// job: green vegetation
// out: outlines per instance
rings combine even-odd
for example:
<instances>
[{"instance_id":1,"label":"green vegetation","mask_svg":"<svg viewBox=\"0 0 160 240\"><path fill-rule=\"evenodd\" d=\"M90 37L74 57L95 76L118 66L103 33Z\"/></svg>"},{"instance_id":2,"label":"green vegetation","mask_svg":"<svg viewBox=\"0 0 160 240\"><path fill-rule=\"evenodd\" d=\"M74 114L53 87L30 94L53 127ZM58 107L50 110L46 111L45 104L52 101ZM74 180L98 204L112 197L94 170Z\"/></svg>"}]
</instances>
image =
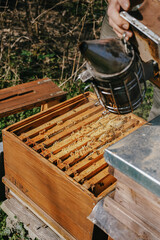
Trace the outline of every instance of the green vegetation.
<instances>
[{"instance_id":1,"label":"green vegetation","mask_svg":"<svg viewBox=\"0 0 160 240\"><path fill-rule=\"evenodd\" d=\"M1 6L0 11L0 15L1 19L0 24L1 48L0 55L0 89L31 81L40 78L47 77L51 78L54 82L64 90L68 92L68 98L75 96L83 91L85 85L78 81L76 85L74 81L77 78L79 73L84 69L78 46L81 40L86 39L92 39L99 38L101 26L106 8L106 0L96 0L77 0L71 1L67 0L61 1L55 0L46 1L48 0L34 1L30 0L6 1L5 0L0 2ZM39 107L29 111L20 113L4 118L0 119L0 141L1 139L1 130L9 125L21 120L39 111ZM146 119L151 106L153 92L152 87L149 87L147 91L146 98L143 105L135 113L145 118Z\"/></svg>"},{"instance_id":2,"label":"green vegetation","mask_svg":"<svg viewBox=\"0 0 160 240\"><path fill-rule=\"evenodd\" d=\"M12 225L15 227L10 228L12 227L7 227L6 225L6 221L7 215L3 212L1 208L0 209L0 240L31 240L31 238L29 238L28 233L24 227L23 223L19 222ZM16 220L16 217L15 218Z\"/></svg>"},{"instance_id":3,"label":"green vegetation","mask_svg":"<svg viewBox=\"0 0 160 240\"><path fill-rule=\"evenodd\" d=\"M5 236L4 233L6 226L6 219L7 215L3 212L1 208L0 209L0 240L1 240L6 238L2 238Z\"/></svg>"},{"instance_id":4,"label":"green vegetation","mask_svg":"<svg viewBox=\"0 0 160 240\"><path fill-rule=\"evenodd\" d=\"M31 81L40 78L47 77L51 78L54 82L64 90L68 92L68 98L75 96L83 91L84 85L79 80L76 85L73 80L77 79L78 75L83 68L83 64L78 47L79 42L83 39L90 39L99 38L101 24L105 13L106 5L105 0L92 1L82 0L81 1L77 0L72 1L66 0L62 1L54 0L47 1L47 0L34 1L30 0L6 1L0 1L1 8L0 9L0 34L1 38L0 65L0 89ZM9 125L21 120L39 111L39 107L30 111L20 113L4 118L0 119L0 141L1 139L1 130Z\"/></svg>"},{"instance_id":5,"label":"green vegetation","mask_svg":"<svg viewBox=\"0 0 160 240\"><path fill-rule=\"evenodd\" d=\"M146 121L148 118L149 114L153 101L153 86L148 80L147 82L147 89L145 97L143 102L139 108L134 111L134 114L138 115L140 117L144 118Z\"/></svg>"},{"instance_id":6,"label":"green vegetation","mask_svg":"<svg viewBox=\"0 0 160 240\"><path fill-rule=\"evenodd\" d=\"M1 118L0 121L0 142L2 139L2 129L13 124L30 116L39 112L40 111L40 107L38 107L27 111L25 111L15 114L9 115L11 116Z\"/></svg>"}]
</instances>

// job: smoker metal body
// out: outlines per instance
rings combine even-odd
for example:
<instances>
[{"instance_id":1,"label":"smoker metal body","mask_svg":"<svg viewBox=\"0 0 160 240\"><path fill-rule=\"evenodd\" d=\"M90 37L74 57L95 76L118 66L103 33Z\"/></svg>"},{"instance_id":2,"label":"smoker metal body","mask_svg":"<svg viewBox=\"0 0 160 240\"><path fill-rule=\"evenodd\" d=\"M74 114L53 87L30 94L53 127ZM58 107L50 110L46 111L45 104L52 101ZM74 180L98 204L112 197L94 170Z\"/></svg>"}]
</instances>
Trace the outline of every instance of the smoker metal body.
<instances>
[{"instance_id":1,"label":"smoker metal body","mask_svg":"<svg viewBox=\"0 0 160 240\"><path fill-rule=\"evenodd\" d=\"M139 9L129 14L123 11L120 13L123 18L129 22L134 33L134 37L127 43L122 39L126 51L126 55L125 57L123 49L117 47L120 42L114 38L113 39L85 41L80 46L80 51L87 61L87 71L83 74L79 75L83 82L91 80L91 85L94 89L100 103L109 111L113 113L124 114L133 111L140 105L144 98L146 87L144 81L149 80L159 88L160 88L160 35L159 37L160 17L156 11L160 4L155 0L151 1L145 0ZM123 58L127 62L130 55L132 59L128 63L128 67L124 66L122 70L120 63L120 60L123 66ZM150 12L148 12L148 8L155 12L155 16L152 19L148 19ZM107 45L100 48L98 44L103 46L105 41ZM114 55L117 50L117 57ZM158 24L154 27L157 20ZM120 54L124 57L120 58ZM134 62L137 64L130 64ZM102 54L103 50L105 54ZM110 56L110 62L109 59L109 54ZM96 48L96 43L98 47Z\"/></svg>"},{"instance_id":2,"label":"smoker metal body","mask_svg":"<svg viewBox=\"0 0 160 240\"><path fill-rule=\"evenodd\" d=\"M148 77L153 76L156 69L152 61L146 62L148 63L144 65L138 55L134 50L131 44L122 41L119 39L110 38L103 40L97 40L83 41L80 45L80 50L82 54L87 60L87 71L83 74L80 75L80 79L84 82L90 80L91 85L94 89L98 99L100 102L109 112L121 114L125 114L133 111L140 105L144 98L146 90L146 85L145 80ZM146 74L145 69L148 69L148 66L152 70Z\"/></svg>"},{"instance_id":3,"label":"smoker metal body","mask_svg":"<svg viewBox=\"0 0 160 240\"><path fill-rule=\"evenodd\" d=\"M130 43L127 43L124 38L123 40L113 38L109 38L104 40L95 40L83 41L80 45L80 50L83 56L87 61L87 69L84 73L80 74L79 78L84 82L90 81L91 85L95 92L100 103L111 113L124 114L131 112L137 108L142 102L144 98L146 90L146 80L151 79L159 79L159 70L158 63L152 59L146 62L142 61L137 52Z\"/></svg>"}]
</instances>

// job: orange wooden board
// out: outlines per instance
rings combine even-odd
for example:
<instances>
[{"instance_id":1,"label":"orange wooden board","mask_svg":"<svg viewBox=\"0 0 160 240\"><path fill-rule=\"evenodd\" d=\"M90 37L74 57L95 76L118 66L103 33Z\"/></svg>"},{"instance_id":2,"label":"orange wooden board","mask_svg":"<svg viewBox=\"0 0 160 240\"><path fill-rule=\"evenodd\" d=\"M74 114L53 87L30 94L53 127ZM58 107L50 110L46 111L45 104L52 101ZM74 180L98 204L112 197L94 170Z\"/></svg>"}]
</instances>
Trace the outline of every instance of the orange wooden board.
<instances>
[{"instance_id":1,"label":"orange wooden board","mask_svg":"<svg viewBox=\"0 0 160 240\"><path fill-rule=\"evenodd\" d=\"M59 102L66 99L65 98L67 93L63 91L54 83L49 79L47 78L43 78L45 79L38 79L38 80L22 84L7 88L0 90L0 117L8 116L8 115L16 113L20 111L26 110L34 107L41 106L41 104L44 104L51 101L56 101L58 100Z\"/></svg>"}]
</instances>

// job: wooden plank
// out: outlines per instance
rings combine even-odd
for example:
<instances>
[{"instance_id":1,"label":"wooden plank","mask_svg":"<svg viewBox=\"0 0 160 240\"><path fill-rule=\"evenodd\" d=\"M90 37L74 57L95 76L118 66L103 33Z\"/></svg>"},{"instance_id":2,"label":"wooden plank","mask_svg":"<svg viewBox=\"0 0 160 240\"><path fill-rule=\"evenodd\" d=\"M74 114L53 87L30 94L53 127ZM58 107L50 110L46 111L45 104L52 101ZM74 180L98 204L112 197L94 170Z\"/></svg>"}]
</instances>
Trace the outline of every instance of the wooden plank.
<instances>
[{"instance_id":1,"label":"wooden plank","mask_svg":"<svg viewBox=\"0 0 160 240\"><path fill-rule=\"evenodd\" d=\"M0 92L0 117L8 116L8 115L16 113L20 111L29 109L47 102L57 99L60 101L65 99L67 93L63 91L54 83L49 79L44 79L39 80L29 83L21 84L18 86L14 86L6 89L2 89Z\"/></svg>"},{"instance_id":2,"label":"wooden plank","mask_svg":"<svg viewBox=\"0 0 160 240\"><path fill-rule=\"evenodd\" d=\"M92 186L93 186L97 183L98 183L107 176L109 175L108 168L108 167L104 169L95 175L90 179L84 182L83 185L86 189L88 189Z\"/></svg>"},{"instance_id":3,"label":"wooden plank","mask_svg":"<svg viewBox=\"0 0 160 240\"><path fill-rule=\"evenodd\" d=\"M130 188L131 186L132 188L132 190L137 193L141 195L142 195L143 192L143 197L144 197L150 201L151 201L159 208L160 203L160 199L155 195L142 186L140 185L130 178L116 169L115 168L114 174L115 178L118 178L116 179Z\"/></svg>"},{"instance_id":4,"label":"wooden plank","mask_svg":"<svg viewBox=\"0 0 160 240\"><path fill-rule=\"evenodd\" d=\"M138 121L135 119L130 119L130 121L126 122L124 126L123 131L125 131L136 126L137 124L138 126Z\"/></svg>"},{"instance_id":5,"label":"wooden plank","mask_svg":"<svg viewBox=\"0 0 160 240\"><path fill-rule=\"evenodd\" d=\"M64 172L68 175L71 175L77 173L75 172L80 172L87 168L99 159L103 157L103 149L102 151L101 149L94 152L81 161L76 164L75 164L71 167L70 167ZM68 160L67 162L68 159L65 161L58 165L58 167L62 169L63 167L68 165L69 164L74 163L74 159L73 159L69 162ZM90 153L90 151L88 151L82 156L84 157ZM76 162L76 158L74 155L75 160ZM99 148L99 143L97 145ZM102 148L104 149L106 147ZM77 161L79 158L78 156L78 158Z\"/></svg>"},{"instance_id":6,"label":"wooden plank","mask_svg":"<svg viewBox=\"0 0 160 240\"><path fill-rule=\"evenodd\" d=\"M88 178L94 175L99 171L103 169L107 166L107 164L104 159L103 157L102 159L101 159L94 163L89 167L76 176L75 175L74 180L78 182L83 181L87 178Z\"/></svg>"},{"instance_id":7,"label":"wooden plank","mask_svg":"<svg viewBox=\"0 0 160 240\"><path fill-rule=\"evenodd\" d=\"M116 184L117 183L115 180L115 182L108 186L104 191L99 194L97 194L97 200L101 200L103 196L104 197L108 195L108 194L115 190ZM113 176L110 175L106 178L111 177Z\"/></svg>"},{"instance_id":8,"label":"wooden plank","mask_svg":"<svg viewBox=\"0 0 160 240\"><path fill-rule=\"evenodd\" d=\"M156 240L160 239L160 233L159 233L154 229L138 218L133 214L129 211L127 210L118 203L111 198L112 197L107 196L104 201L104 209L109 213L116 218L132 231L136 233L139 237L136 239L135 240L143 239L152 240Z\"/></svg>"},{"instance_id":9,"label":"wooden plank","mask_svg":"<svg viewBox=\"0 0 160 240\"><path fill-rule=\"evenodd\" d=\"M21 186L20 190L22 190L22 186L23 187L23 191L28 191L24 194L32 201L37 205L46 213L52 218L61 226L74 237L79 240L81 240L85 235L86 234L86 238L91 240L91 237L93 228L93 224L88 220L87 221L87 216L89 215L92 210L91 206L86 206L84 210L81 205L80 202L75 205L74 201L70 199L70 202L68 198L70 194L69 192L68 197L65 196L66 194L64 193L64 203L60 202L59 203L61 195L60 197L57 192L55 196L53 191L53 198L49 198L48 194L43 194L43 189L40 193L37 188L30 184L20 176L18 175L8 167L7 166L7 171L8 177L9 181L12 181L14 185ZM72 211L73 208L74 214ZM84 215L84 211L86 211L85 213ZM12 176L10 179L9 178L11 176ZM4 181L5 183L5 178ZM14 187L13 190L14 192ZM65 207L64 205L65 202ZM71 208L72 205L72 210Z\"/></svg>"},{"instance_id":10,"label":"wooden plank","mask_svg":"<svg viewBox=\"0 0 160 240\"><path fill-rule=\"evenodd\" d=\"M51 101L47 103L41 104L41 111L44 111L51 107L52 107L57 104L59 103L58 99Z\"/></svg>"},{"instance_id":11,"label":"wooden plank","mask_svg":"<svg viewBox=\"0 0 160 240\"><path fill-rule=\"evenodd\" d=\"M50 85L51 79L47 78L42 78L44 79L39 79L34 81L26 82L28 83L19 84L15 86L10 87L2 89L1 88L0 95L0 101L7 100L9 97L9 99L13 96L17 94L25 93L25 91L28 92L33 91L34 88L38 86L38 87L40 86L41 87L43 83L44 84L46 84L46 82L49 82ZM41 81L41 85L37 83ZM56 85L55 86L58 90L58 86Z\"/></svg>"},{"instance_id":12,"label":"wooden plank","mask_svg":"<svg viewBox=\"0 0 160 240\"><path fill-rule=\"evenodd\" d=\"M62 159L64 159L70 155L73 152L85 146L90 143L96 142L96 140L100 142L101 143L103 142L102 137L103 139L103 133L105 136L111 131L112 133L114 126L119 127L120 127L123 125L123 121L120 122L118 126L116 126L117 121L114 122L112 118L112 121L111 119L108 125L107 124L109 119L106 119L102 118L100 122L101 124L99 128L93 128L89 134L90 135L86 135L82 138L79 138L77 142L68 146L67 147L62 149L62 151L61 151L56 154L55 155L55 161L56 159L56 158L64 160ZM50 150L48 151L52 152L52 147L47 149ZM45 157L45 151L44 153L40 153L44 155ZM114 133L112 134L116 136ZM119 132L118 136L120 134Z\"/></svg>"},{"instance_id":13,"label":"wooden plank","mask_svg":"<svg viewBox=\"0 0 160 240\"><path fill-rule=\"evenodd\" d=\"M114 190L117 182L116 178L115 178L111 175L107 175L107 176L100 181L100 182L95 184L93 191L95 196L97 196L97 198L101 198L101 195L105 196L107 195Z\"/></svg>"},{"instance_id":14,"label":"wooden plank","mask_svg":"<svg viewBox=\"0 0 160 240\"><path fill-rule=\"evenodd\" d=\"M85 137L85 139L79 139L79 141L72 145L71 144L67 150L67 147L63 149L61 150L63 151L61 151L56 154L55 153L55 158L57 158L62 159L62 160L66 158L73 152L81 148L87 144L90 140L90 139L89 137Z\"/></svg>"},{"instance_id":15,"label":"wooden plank","mask_svg":"<svg viewBox=\"0 0 160 240\"><path fill-rule=\"evenodd\" d=\"M60 116L66 112L70 111L70 110L83 104L85 100L83 98L80 102L79 100L74 102L74 103L69 104L66 106L58 109L54 111L49 114L46 114L41 117L39 117L38 118L39 114L37 114L37 118L31 123L33 124L27 124L22 127L21 127L15 131L13 132L17 135L19 135L23 132L22 138L24 138L22 139L29 137L26 135L26 131L27 132L30 130L34 129L36 127L41 125L45 121L49 121L58 116ZM46 112L45 110L44 112Z\"/></svg>"},{"instance_id":16,"label":"wooden plank","mask_svg":"<svg viewBox=\"0 0 160 240\"><path fill-rule=\"evenodd\" d=\"M102 117L102 112L101 112L97 114L92 115L94 116L89 117L85 120L77 124L75 124L75 128L74 133L73 135L73 130L70 132L71 134L68 138L62 139L62 135L59 139L60 139L60 142L49 148L47 149L49 150L54 154L55 154L60 151L65 147L73 143L74 142L78 141L82 138L84 139L86 134L86 136L89 135L91 141L93 134L93 137L97 137L97 132L101 135L99 124L101 121L101 124L107 124L109 121L109 119L104 119L99 117ZM103 131L104 133L104 129L100 129ZM66 136L65 132L64 130L64 135ZM76 131L76 129L78 130L80 131ZM92 111L93 113L93 110ZM111 118L110 119L111 121ZM84 127L85 126L87 127Z\"/></svg>"},{"instance_id":17,"label":"wooden plank","mask_svg":"<svg viewBox=\"0 0 160 240\"><path fill-rule=\"evenodd\" d=\"M51 79L47 78L42 78L44 79L39 79L25 83L16 85L17 86L8 87L10 88L5 88L0 91L0 99L3 99L3 96L6 97L13 95L15 92L15 91L19 93L24 92L25 89L29 90L38 85L42 85L42 87L44 83L45 85L48 81L50 85ZM56 87L58 88L57 84Z\"/></svg>"},{"instance_id":18,"label":"wooden plank","mask_svg":"<svg viewBox=\"0 0 160 240\"><path fill-rule=\"evenodd\" d=\"M85 102L88 102L90 97L89 96L89 92L85 93L85 96L82 94L70 99L56 105L45 111L43 111L26 119L23 120L8 127L7 128L8 131L16 133L17 130L17 135L20 130L22 131L20 133L25 131L25 129L29 128L33 123L37 121L37 117L39 119L43 119L42 123L47 121L48 117L50 117L50 114L51 116L53 112L65 107L65 106L69 105L78 101L82 104ZM94 97L89 101L95 101ZM35 127L37 126L36 124Z\"/></svg>"},{"instance_id":19,"label":"wooden plank","mask_svg":"<svg viewBox=\"0 0 160 240\"><path fill-rule=\"evenodd\" d=\"M28 232L28 234L29 238L34 239L53 240L63 240L63 237L58 234L54 231L52 230L42 221L26 207L19 201L13 197L10 199L8 199L4 201L1 205L2 210L8 215L7 220L7 227L14 227L17 226L18 223L21 222L23 223L24 227ZM8 226L8 222L9 222L9 226ZM16 219L15 217L16 215Z\"/></svg>"},{"instance_id":20,"label":"wooden plank","mask_svg":"<svg viewBox=\"0 0 160 240\"><path fill-rule=\"evenodd\" d=\"M117 183L117 187L115 193L114 200L116 201L135 215L140 219L145 222L149 225L156 229L159 233L160 231L160 198L159 200L159 204L157 203L156 203L150 199L150 194L149 194L147 199L143 194L143 192L140 194L136 192L132 189L132 185L129 187L122 183L118 181Z\"/></svg>"},{"instance_id":21,"label":"wooden plank","mask_svg":"<svg viewBox=\"0 0 160 240\"><path fill-rule=\"evenodd\" d=\"M107 136L102 139L100 143L95 141L93 147L95 149L96 149L101 146L106 145L101 149L101 153L103 153L105 149L106 148L110 146L110 145L115 143L115 142L119 140L128 134L130 134L127 132L128 126L129 128L131 127L133 123L129 124L131 125L127 125L127 129L125 128L125 124L124 124L122 129L119 132L116 128L116 131L115 136L107 137ZM72 154L74 155L70 157L61 163L58 164L58 167L61 169L65 168L67 169L69 165L70 165L76 162L77 161L82 159L83 157L81 157L77 154ZM83 162L80 162L76 165L72 167L74 168L69 168L67 174L69 174L69 175L77 171L79 171L78 168L79 166L81 170L81 163L84 168L85 164L85 160L83 159ZM92 151L90 148L89 150L85 152L87 153L83 153L85 158L86 155L92 152ZM86 164L87 166L88 159L86 159ZM107 135L108 133L106 130L105 134ZM54 157L53 156L53 160L50 161L54 161ZM121 125L118 126L121 127ZM113 139L116 138L115 140ZM83 163L84 161L84 165ZM134 122L135 124L135 121ZM79 156L76 156L77 155Z\"/></svg>"},{"instance_id":22,"label":"wooden plank","mask_svg":"<svg viewBox=\"0 0 160 240\"><path fill-rule=\"evenodd\" d=\"M82 131L84 136L88 134L86 133L89 133L89 129L87 132L87 126L85 125L89 125L88 128L90 129L90 133L92 129L92 125L96 126L96 121L98 120L99 122L99 119L102 115L101 111L100 113L96 114L95 114L92 116L86 119L79 123L74 125L73 127L65 129L65 131L64 132L59 134L55 136L49 140L44 142L45 146L47 143L47 145L53 143L58 140L60 139L60 140L65 137L72 133L74 133L74 135L70 137L72 138L70 139L74 138L74 136L79 135L80 131ZM78 138L80 138L79 136Z\"/></svg>"},{"instance_id":23,"label":"wooden plank","mask_svg":"<svg viewBox=\"0 0 160 240\"><path fill-rule=\"evenodd\" d=\"M92 113L90 113L94 115L88 116L88 118L84 120L83 121L83 117L81 120L80 116L78 117L79 121L77 119L77 124L76 122L72 123L72 121L67 121L61 126L57 128L57 125L56 127L51 129L46 133L39 135L31 139L35 142L39 141L43 141L42 145L43 144L45 147L49 147L51 145L56 141L60 140L65 137L74 132L77 131L88 124L89 124L94 121L96 121L100 116L101 118L102 113L100 108L95 108L97 109L92 109ZM37 151L38 149L38 144L37 146ZM98 115L97 113L98 111ZM63 131L64 130L66 131Z\"/></svg>"},{"instance_id":24,"label":"wooden plank","mask_svg":"<svg viewBox=\"0 0 160 240\"><path fill-rule=\"evenodd\" d=\"M72 121L73 121L72 119L76 116L81 113L83 113L82 118L84 117L85 113L82 112L84 112L91 108L93 108L94 104L93 102L87 102L89 103L84 103L84 104L80 106L75 109L71 110L56 118L52 119L51 120L44 123L39 126L34 128L34 129L27 131L24 135L23 133L22 137L28 137L32 138L34 137L34 141L39 141L43 139L41 135L39 135L38 134L42 132L43 132L48 135L54 132L55 131L50 128L53 128L55 126L57 126L57 130L58 132L58 127L60 128L59 131L62 127L64 128L67 123L66 123L67 121L69 126L69 120ZM102 110L102 107L100 106L93 110ZM35 136L38 135L37 137L37 139ZM20 138L22 139L21 136ZM81 118L81 115L80 116ZM76 122L76 119L75 120ZM48 131L49 130L51 131Z\"/></svg>"},{"instance_id":25,"label":"wooden plank","mask_svg":"<svg viewBox=\"0 0 160 240\"><path fill-rule=\"evenodd\" d=\"M52 218L36 204L20 190L10 181L6 178L4 176L3 181L8 188L9 189L9 193L11 197L14 197L33 212L36 216L48 225L49 225L50 228L57 232L67 240L74 240L76 239L72 236L61 226Z\"/></svg>"},{"instance_id":26,"label":"wooden plank","mask_svg":"<svg viewBox=\"0 0 160 240\"><path fill-rule=\"evenodd\" d=\"M79 172L89 166L103 156L101 154L100 156L98 149L96 154L93 153L93 157L95 158L92 158L92 152L101 145L104 143L100 142L102 143L97 142L93 142L95 143L91 146L94 148L87 148L82 149L82 153L83 153L81 156L81 148L79 153L78 150L74 153L71 154L73 155L67 158L67 159L62 162L61 161L58 165L58 168L63 169L64 169L69 172L65 172L69 175L74 174L74 173ZM71 168L70 167L71 166L77 162L80 162L78 163ZM91 157L85 157L89 154L91 154L90 156ZM79 160L84 160L82 161ZM54 157L53 158L54 160ZM71 169L71 172L70 170Z\"/></svg>"}]
</instances>

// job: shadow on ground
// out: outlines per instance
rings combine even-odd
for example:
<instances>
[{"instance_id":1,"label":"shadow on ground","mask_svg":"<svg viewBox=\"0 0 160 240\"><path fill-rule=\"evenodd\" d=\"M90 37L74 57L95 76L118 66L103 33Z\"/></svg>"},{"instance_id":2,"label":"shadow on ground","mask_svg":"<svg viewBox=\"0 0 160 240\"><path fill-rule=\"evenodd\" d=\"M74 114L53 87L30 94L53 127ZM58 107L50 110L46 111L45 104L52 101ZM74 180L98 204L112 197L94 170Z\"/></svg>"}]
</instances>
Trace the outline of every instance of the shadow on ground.
<instances>
[{"instance_id":1,"label":"shadow on ground","mask_svg":"<svg viewBox=\"0 0 160 240\"><path fill-rule=\"evenodd\" d=\"M2 178L4 175L4 165L3 152L0 152L0 202L5 200L5 187L3 183L2 182Z\"/></svg>"}]
</instances>

